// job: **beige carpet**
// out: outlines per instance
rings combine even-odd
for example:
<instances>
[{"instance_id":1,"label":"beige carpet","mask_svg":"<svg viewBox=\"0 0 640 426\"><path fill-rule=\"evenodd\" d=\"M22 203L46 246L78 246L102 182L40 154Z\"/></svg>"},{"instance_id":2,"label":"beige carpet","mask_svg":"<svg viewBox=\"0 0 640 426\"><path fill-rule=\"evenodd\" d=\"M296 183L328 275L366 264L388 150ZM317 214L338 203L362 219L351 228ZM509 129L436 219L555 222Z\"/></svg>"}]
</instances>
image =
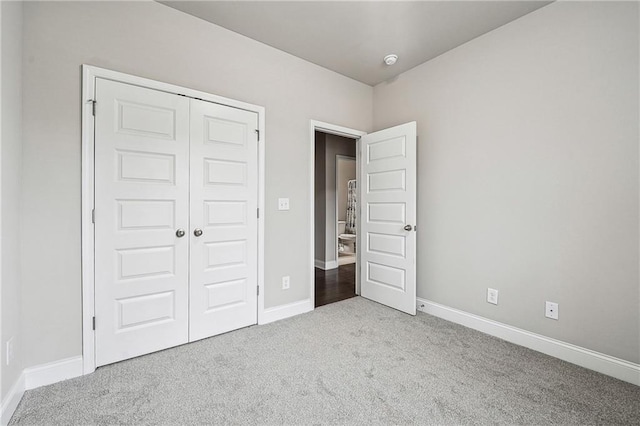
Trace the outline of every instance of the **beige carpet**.
<instances>
[{"instance_id":1,"label":"beige carpet","mask_svg":"<svg viewBox=\"0 0 640 426\"><path fill-rule=\"evenodd\" d=\"M422 313L412 317L358 297L319 308L311 313L263 326L256 326L101 368L91 375L27 391L10 424L68 425L73 424L241 424L260 425L330 424L640 424L640 388Z\"/></svg>"}]
</instances>

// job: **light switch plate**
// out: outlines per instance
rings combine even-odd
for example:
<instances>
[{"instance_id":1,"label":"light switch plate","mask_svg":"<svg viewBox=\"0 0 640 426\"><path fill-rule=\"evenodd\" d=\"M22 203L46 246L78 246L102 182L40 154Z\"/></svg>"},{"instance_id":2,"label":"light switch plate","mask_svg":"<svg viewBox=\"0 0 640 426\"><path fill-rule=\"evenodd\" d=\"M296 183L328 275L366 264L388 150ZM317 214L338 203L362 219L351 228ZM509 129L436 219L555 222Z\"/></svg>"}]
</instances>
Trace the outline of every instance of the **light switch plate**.
<instances>
[{"instance_id":1,"label":"light switch plate","mask_svg":"<svg viewBox=\"0 0 640 426\"><path fill-rule=\"evenodd\" d=\"M278 201L278 210L288 210L290 209L289 204L289 198L279 198Z\"/></svg>"},{"instance_id":2,"label":"light switch plate","mask_svg":"<svg viewBox=\"0 0 640 426\"><path fill-rule=\"evenodd\" d=\"M290 278L289 276L286 276L282 277L282 289L285 290L289 289L290 287Z\"/></svg>"},{"instance_id":3,"label":"light switch plate","mask_svg":"<svg viewBox=\"0 0 640 426\"><path fill-rule=\"evenodd\" d=\"M493 304L497 305L498 303L498 294L499 294L498 290L490 288L488 288L487 291L487 302Z\"/></svg>"}]
</instances>

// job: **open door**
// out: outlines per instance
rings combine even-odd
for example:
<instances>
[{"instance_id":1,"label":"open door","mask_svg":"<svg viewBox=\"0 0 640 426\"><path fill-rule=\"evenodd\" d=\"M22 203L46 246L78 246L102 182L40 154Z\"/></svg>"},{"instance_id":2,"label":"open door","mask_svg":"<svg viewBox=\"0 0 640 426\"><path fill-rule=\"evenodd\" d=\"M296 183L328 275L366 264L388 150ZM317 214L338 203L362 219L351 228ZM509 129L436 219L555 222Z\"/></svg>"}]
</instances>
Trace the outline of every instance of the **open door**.
<instances>
[{"instance_id":1,"label":"open door","mask_svg":"<svg viewBox=\"0 0 640 426\"><path fill-rule=\"evenodd\" d=\"M416 122L405 124L362 136L361 141L361 180L360 263L361 296L412 315L416 315Z\"/></svg>"}]
</instances>

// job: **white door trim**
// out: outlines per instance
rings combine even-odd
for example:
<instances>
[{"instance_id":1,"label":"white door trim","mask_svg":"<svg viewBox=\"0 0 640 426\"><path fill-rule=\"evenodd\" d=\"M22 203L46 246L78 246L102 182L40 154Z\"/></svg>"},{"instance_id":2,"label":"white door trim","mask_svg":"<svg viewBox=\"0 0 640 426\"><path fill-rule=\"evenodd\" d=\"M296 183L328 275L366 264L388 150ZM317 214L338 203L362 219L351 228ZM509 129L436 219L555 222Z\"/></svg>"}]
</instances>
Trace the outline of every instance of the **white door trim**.
<instances>
[{"instance_id":1,"label":"white door trim","mask_svg":"<svg viewBox=\"0 0 640 426\"><path fill-rule=\"evenodd\" d=\"M310 217L309 220L310 245L309 261L310 269L310 292L311 310L315 309L315 209L315 196L315 132L319 131L330 134L352 138L356 140L356 148L357 174L359 177L360 157L360 137L368 133L366 132L315 120L310 120L310 152L309 175L310 179L309 194ZM358 272L358 268L356 268L356 294L360 294L360 286ZM360 247L360 232L356 233L356 246ZM357 189L359 198L360 185L358 185ZM359 229L359 220L356 225ZM356 254L356 260L360 256Z\"/></svg>"},{"instance_id":2,"label":"white door trim","mask_svg":"<svg viewBox=\"0 0 640 426\"><path fill-rule=\"evenodd\" d=\"M95 314L95 303L94 272L95 268L94 249L95 244L92 214L94 206L94 135L93 104L96 78L101 78L199 99L257 113L259 129L258 162L258 205L260 213L258 220L258 324L264 316L264 221L265 167L265 108L247 103L179 86L88 65L82 65L82 154L81 223L82 293L82 326L83 374L90 374L96 369L95 348L95 333L93 329L93 318Z\"/></svg>"}]
</instances>

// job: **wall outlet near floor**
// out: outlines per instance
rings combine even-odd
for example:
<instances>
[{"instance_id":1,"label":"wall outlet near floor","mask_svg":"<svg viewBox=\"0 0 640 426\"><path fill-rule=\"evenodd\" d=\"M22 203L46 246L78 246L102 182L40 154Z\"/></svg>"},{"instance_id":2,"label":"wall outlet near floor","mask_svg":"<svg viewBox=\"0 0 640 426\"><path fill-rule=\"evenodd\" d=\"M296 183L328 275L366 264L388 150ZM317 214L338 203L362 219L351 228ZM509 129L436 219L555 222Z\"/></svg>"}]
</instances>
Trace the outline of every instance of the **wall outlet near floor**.
<instances>
[{"instance_id":1,"label":"wall outlet near floor","mask_svg":"<svg viewBox=\"0 0 640 426\"><path fill-rule=\"evenodd\" d=\"M279 198L278 201L278 210L289 210L290 208L289 202L289 198Z\"/></svg>"},{"instance_id":2,"label":"wall outlet near floor","mask_svg":"<svg viewBox=\"0 0 640 426\"><path fill-rule=\"evenodd\" d=\"M290 277L288 276L283 276L282 279L282 289L285 290L286 290L290 288Z\"/></svg>"},{"instance_id":3,"label":"wall outlet near floor","mask_svg":"<svg viewBox=\"0 0 640 426\"><path fill-rule=\"evenodd\" d=\"M558 303L546 301L545 308L545 315L546 317L551 319L558 320Z\"/></svg>"},{"instance_id":4,"label":"wall outlet near floor","mask_svg":"<svg viewBox=\"0 0 640 426\"><path fill-rule=\"evenodd\" d=\"M7 366L11 364L13 360L14 356L14 336L7 341L6 346L6 364Z\"/></svg>"},{"instance_id":5,"label":"wall outlet near floor","mask_svg":"<svg viewBox=\"0 0 640 426\"><path fill-rule=\"evenodd\" d=\"M490 288L488 288L487 291L487 302L493 304L497 305L498 303L498 290Z\"/></svg>"}]
</instances>

